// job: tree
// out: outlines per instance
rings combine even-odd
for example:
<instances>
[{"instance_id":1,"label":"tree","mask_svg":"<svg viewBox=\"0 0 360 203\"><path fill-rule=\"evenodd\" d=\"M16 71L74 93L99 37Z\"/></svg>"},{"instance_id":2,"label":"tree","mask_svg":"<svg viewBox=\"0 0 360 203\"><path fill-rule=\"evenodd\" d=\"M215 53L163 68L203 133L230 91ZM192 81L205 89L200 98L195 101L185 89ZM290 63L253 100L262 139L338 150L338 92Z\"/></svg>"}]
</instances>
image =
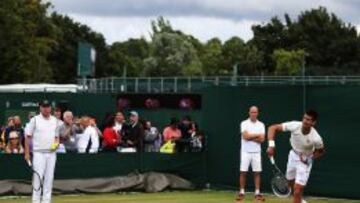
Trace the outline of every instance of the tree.
<instances>
[{"instance_id":1,"label":"tree","mask_svg":"<svg viewBox=\"0 0 360 203\"><path fill-rule=\"evenodd\" d=\"M47 59L51 52L57 44L56 37L58 33L58 29L52 23L46 15L47 10L50 6L50 3L42 3L41 1L19 0L2 0L0 4L0 67L2 67L2 73L0 77L0 83L14 83L53 82L53 72L50 64Z\"/></svg>"},{"instance_id":2,"label":"tree","mask_svg":"<svg viewBox=\"0 0 360 203\"><path fill-rule=\"evenodd\" d=\"M56 13L48 14L51 5L48 1L34 0L2 0L0 4L0 67L2 67L2 73L0 76L0 83L33 83L44 82L67 83L72 83L76 82L77 65L77 48L79 40L91 43L95 48L97 52L96 71L96 75L100 77L106 75L107 49L104 37L101 34L94 32L88 27L75 22L67 16L63 16Z\"/></svg>"},{"instance_id":3,"label":"tree","mask_svg":"<svg viewBox=\"0 0 360 203\"><path fill-rule=\"evenodd\" d=\"M172 27L170 23L171 22L167 20L162 16L161 16L156 19L158 20L155 20L151 21L152 33L153 35L161 33L182 33L179 31L175 31Z\"/></svg>"},{"instance_id":4,"label":"tree","mask_svg":"<svg viewBox=\"0 0 360 203\"><path fill-rule=\"evenodd\" d=\"M224 64L225 62L224 68L229 72L231 72L234 65L237 65L240 74L250 75L259 74L261 66L263 62L263 57L261 52L254 46L246 43L241 39L237 37L233 37L225 42L223 48Z\"/></svg>"},{"instance_id":5,"label":"tree","mask_svg":"<svg viewBox=\"0 0 360 203\"><path fill-rule=\"evenodd\" d=\"M202 70L198 69L200 61L198 60L195 48L194 48L190 42L185 40L182 36L174 33L159 33L154 35L150 47L150 56L144 60L144 75L149 76L172 76L191 75L200 74Z\"/></svg>"},{"instance_id":6,"label":"tree","mask_svg":"<svg viewBox=\"0 0 360 203\"><path fill-rule=\"evenodd\" d=\"M33 83L40 82L75 83L77 76L77 56L78 42L86 42L92 44L97 52L95 77L119 76L123 75L125 66L128 76L181 76L204 75L232 75L233 66L237 65L239 69L239 74L253 75L258 74L298 74L300 57L303 51L309 54L307 58L307 74L355 74L360 72L360 37L357 32L355 26L344 22L334 14L329 12L323 7L302 12L297 18L291 19L288 14L284 14L284 20L274 16L268 23L253 26L254 37L246 43L238 37L234 37L222 43L218 38L214 38L205 43L201 42L193 36L182 32L173 28L168 20L161 16L157 19L151 22L152 29L151 38L149 42L142 38L129 40L107 45L103 35L93 31L90 27L80 24L69 17L55 12L50 13L51 4L44 0L1 0L0 5L0 64L1 70L0 83Z\"/></svg>"},{"instance_id":7,"label":"tree","mask_svg":"<svg viewBox=\"0 0 360 203\"><path fill-rule=\"evenodd\" d=\"M124 72L126 66L126 74L129 76L139 76L143 72L144 64L144 59L148 57L149 50L149 46L145 39L141 38L142 39L130 39L124 42L117 42L110 46L109 51L109 57L108 66L111 66L107 69L111 72L108 73L115 76L121 76Z\"/></svg>"},{"instance_id":8,"label":"tree","mask_svg":"<svg viewBox=\"0 0 360 203\"><path fill-rule=\"evenodd\" d=\"M247 44L255 47L259 50L264 54L264 60L261 67L262 71L269 73L274 72L275 65L272 59L272 55L275 50L281 48L286 48L288 45L288 43L286 27L281 21L278 17L272 17L270 22L264 25L254 25L252 28L254 35L253 39Z\"/></svg>"},{"instance_id":9,"label":"tree","mask_svg":"<svg viewBox=\"0 0 360 203\"><path fill-rule=\"evenodd\" d=\"M229 70L225 68L224 67L224 58L222 54L222 44L219 38L213 38L208 41L204 47L204 52L202 56L201 55L201 59L203 66L203 74L206 75L218 75L229 74Z\"/></svg>"},{"instance_id":10,"label":"tree","mask_svg":"<svg viewBox=\"0 0 360 203\"><path fill-rule=\"evenodd\" d=\"M197 52L193 45L189 39L188 36L184 35L180 32L173 30L169 22L165 20L161 17L157 21L153 21L152 24L153 33L149 51L149 57L144 60L144 69L143 73L147 76L171 76L192 75L196 75L201 74L201 63L197 56Z\"/></svg>"},{"instance_id":11,"label":"tree","mask_svg":"<svg viewBox=\"0 0 360 203\"><path fill-rule=\"evenodd\" d=\"M278 75L298 75L301 73L301 69L305 62L305 54L304 50L295 50L287 51L283 49L278 49L274 51L273 56L274 62L275 60L276 68L275 73Z\"/></svg>"},{"instance_id":12,"label":"tree","mask_svg":"<svg viewBox=\"0 0 360 203\"><path fill-rule=\"evenodd\" d=\"M277 49L296 50L302 49L309 53L309 57L307 57L307 61L309 69L309 73L314 74L331 74L335 73L346 74L359 72L360 63L357 55L360 51L358 44L359 38L356 29L353 25L345 23L333 13L328 13L327 9L323 7L302 12L295 20L291 19L288 14L285 14L285 21L284 23L277 17L272 18L270 22L264 25L257 25L253 26L254 38L249 42L255 46L264 53L264 62L263 69L270 73L275 70L275 64L272 60L273 51ZM317 67L316 69L312 67Z\"/></svg>"},{"instance_id":13,"label":"tree","mask_svg":"<svg viewBox=\"0 0 360 203\"><path fill-rule=\"evenodd\" d=\"M326 73L329 67L336 67L336 69L341 69L346 68L348 73L352 66L359 67L360 63L356 62L357 54L360 50L357 44L359 38L355 27L349 24L346 24L334 14L328 13L327 9L323 7L318 8L303 12L299 15L297 20L288 26L289 38L291 45L289 48L296 49L304 49L308 54L309 52L308 62L310 66L321 66L320 73Z\"/></svg>"},{"instance_id":14,"label":"tree","mask_svg":"<svg viewBox=\"0 0 360 203\"><path fill-rule=\"evenodd\" d=\"M53 13L51 16L51 20L60 30L60 34L57 38L58 44L51 54L49 60L52 65L54 73L54 80L58 83L71 83L76 82L77 74L77 56L78 42L87 42L93 45L96 51L96 77L109 76L107 68L108 58L108 49L103 36L102 35L91 30L89 27L73 21L72 19L66 16L61 15L57 13Z\"/></svg>"}]
</instances>

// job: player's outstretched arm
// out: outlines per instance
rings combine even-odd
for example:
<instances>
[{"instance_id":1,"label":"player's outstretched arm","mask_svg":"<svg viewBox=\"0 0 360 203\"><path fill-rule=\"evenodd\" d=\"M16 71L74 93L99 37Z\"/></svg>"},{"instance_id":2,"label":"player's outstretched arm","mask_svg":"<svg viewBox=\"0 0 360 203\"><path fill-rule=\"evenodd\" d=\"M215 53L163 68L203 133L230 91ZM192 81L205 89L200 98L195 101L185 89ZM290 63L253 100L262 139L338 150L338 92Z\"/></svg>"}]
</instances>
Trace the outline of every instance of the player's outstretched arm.
<instances>
[{"instance_id":1,"label":"player's outstretched arm","mask_svg":"<svg viewBox=\"0 0 360 203\"><path fill-rule=\"evenodd\" d=\"M275 152L275 137L277 132L282 132L283 130L282 125L280 124L273 124L275 125L271 125L268 129L267 140L268 138L268 148L267 152L269 157L274 156Z\"/></svg>"}]
</instances>

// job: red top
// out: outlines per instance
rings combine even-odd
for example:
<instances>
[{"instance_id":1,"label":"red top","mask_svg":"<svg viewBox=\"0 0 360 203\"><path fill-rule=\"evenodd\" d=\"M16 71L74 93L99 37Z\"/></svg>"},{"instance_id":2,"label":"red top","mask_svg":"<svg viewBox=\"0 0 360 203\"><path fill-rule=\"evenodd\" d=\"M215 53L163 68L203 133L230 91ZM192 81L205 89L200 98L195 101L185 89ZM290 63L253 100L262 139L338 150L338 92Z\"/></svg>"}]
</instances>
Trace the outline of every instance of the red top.
<instances>
[{"instance_id":1,"label":"red top","mask_svg":"<svg viewBox=\"0 0 360 203\"><path fill-rule=\"evenodd\" d=\"M119 137L116 132L112 127L108 127L104 129L103 136L103 146L106 148L116 148L120 141Z\"/></svg>"},{"instance_id":2,"label":"red top","mask_svg":"<svg viewBox=\"0 0 360 203\"><path fill-rule=\"evenodd\" d=\"M170 127L166 127L163 132L164 140L164 141L168 141L170 140L174 141L180 139L182 135L181 136L181 131L179 129L175 129L175 130Z\"/></svg>"}]
</instances>

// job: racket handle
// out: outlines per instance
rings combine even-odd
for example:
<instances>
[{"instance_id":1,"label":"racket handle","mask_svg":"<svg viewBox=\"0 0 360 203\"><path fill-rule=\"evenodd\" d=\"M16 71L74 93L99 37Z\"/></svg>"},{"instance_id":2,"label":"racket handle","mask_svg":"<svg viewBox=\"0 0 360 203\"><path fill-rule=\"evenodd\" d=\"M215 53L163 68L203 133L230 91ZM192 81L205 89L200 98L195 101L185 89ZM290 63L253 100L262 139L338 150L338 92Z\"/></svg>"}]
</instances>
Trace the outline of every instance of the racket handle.
<instances>
[{"instance_id":1,"label":"racket handle","mask_svg":"<svg viewBox=\"0 0 360 203\"><path fill-rule=\"evenodd\" d=\"M31 167L32 167L32 164L30 160L27 160L28 165Z\"/></svg>"},{"instance_id":2,"label":"racket handle","mask_svg":"<svg viewBox=\"0 0 360 203\"><path fill-rule=\"evenodd\" d=\"M271 164L275 165L273 164L275 164L275 160L273 156L271 156L270 159Z\"/></svg>"}]
</instances>

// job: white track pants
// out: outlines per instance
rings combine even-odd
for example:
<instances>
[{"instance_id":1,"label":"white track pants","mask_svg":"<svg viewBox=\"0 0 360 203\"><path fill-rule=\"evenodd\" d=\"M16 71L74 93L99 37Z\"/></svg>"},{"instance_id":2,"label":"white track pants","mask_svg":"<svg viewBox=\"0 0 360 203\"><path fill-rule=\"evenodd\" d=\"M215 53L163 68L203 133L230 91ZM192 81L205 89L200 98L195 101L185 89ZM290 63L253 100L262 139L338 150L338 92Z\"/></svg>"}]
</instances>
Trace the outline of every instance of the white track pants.
<instances>
[{"instance_id":1,"label":"white track pants","mask_svg":"<svg viewBox=\"0 0 360 203\"><path fill-rule=\"evenodd\" d=\"M34 170L38 172L39 174L43 179L43 191L40 190L38 191L33 190L32 201L34 203L49 203L51 202L52 190L56 160L56 153L52 153L34 152L33 155L33 164ZM33 178L33 182L34 188L39 188L40 181L38 177L39 176L34 175ZM41 197L41 193L43 193L42 195Z\"/></svg>"}]
</instances>

